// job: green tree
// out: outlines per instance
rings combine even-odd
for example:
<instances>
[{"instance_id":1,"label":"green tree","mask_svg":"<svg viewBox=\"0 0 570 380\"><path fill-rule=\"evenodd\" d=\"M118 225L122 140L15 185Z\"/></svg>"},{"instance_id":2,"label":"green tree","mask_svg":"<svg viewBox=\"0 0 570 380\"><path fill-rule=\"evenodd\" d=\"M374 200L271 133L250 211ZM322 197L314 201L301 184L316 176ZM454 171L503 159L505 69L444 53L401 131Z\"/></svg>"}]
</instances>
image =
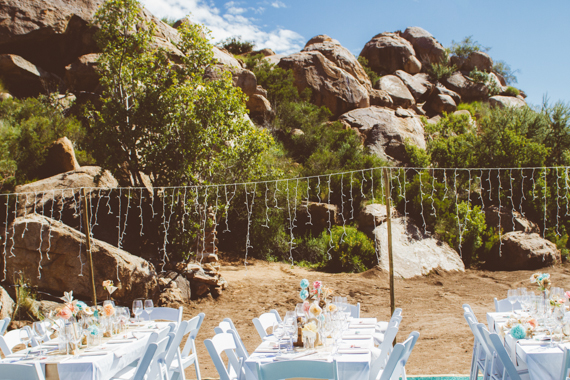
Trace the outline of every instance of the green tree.
<instances>
[{"instance_id":1,"label":"green tree","mask_svg":"<svg viewBox=\"0 0 570 380\"><path fill-rule=\"evenodd\" d=\"M213 63L212 47L202 35L204 27L183 22L179 29L180 41L172 41L182 53L180 65L169 60L169 52L153 44L155 25L143 19L139 2L135 0L109 0L96 12L95 21L100 27L96 39L102 54L99 60L100 74L103 91L101 108L90 111L90 126L92 149L100 163L114 172L127 168L132 186L142 186L141 172L149 175L155 186L178 185L247 179L257 176L262 167L261 158L273 140L266 132L255 127L246 119L245 96L239 88L233 87L229 73L224 74L220 80L208 81L203 80L205 69Z\"/></svg>"},{"instance_id":2,"label":"green tree","mask_svg":"<svg viewBox=\"0 0 570 380\"><path fill-rule=\"evenodd\" d=\"M450 50L451 54L462 58L466 58L472 53L478 51L488 52L490 49L490 47L485 47L483 46L473 39L473 36L467 36L463 40L459 42L453 41Z\"/></svg>"},{"instance_id":3,"label":"green tree","mask_svg":"<svg viewBox=\"0 0 570 380\"><path fill-rule=\"evenodd\" d=\"M218 43L218 46L226 50L232 54L239 55L251 52L255 46L255 43L252 41L243 41L240 35L234 37L230 37L223 40Z\"/></svg>"},{"instance_id":4,"label":"green tree","mask_svg":"<svg viewBox=\"0 0 570 380\"><path fill-rule=\"evenodd\" d=\"M65 117L55 105L51 103L49 98L44 97L21 100L13 99L0 102L0 189L4 184L4 190L8 191L13 190L14 186L41 178L44 171L42 167L46 159L49 146L58 138L66 136L81 147L85 133L79 122L74 117Z\"/></svg>"}]
</instances>

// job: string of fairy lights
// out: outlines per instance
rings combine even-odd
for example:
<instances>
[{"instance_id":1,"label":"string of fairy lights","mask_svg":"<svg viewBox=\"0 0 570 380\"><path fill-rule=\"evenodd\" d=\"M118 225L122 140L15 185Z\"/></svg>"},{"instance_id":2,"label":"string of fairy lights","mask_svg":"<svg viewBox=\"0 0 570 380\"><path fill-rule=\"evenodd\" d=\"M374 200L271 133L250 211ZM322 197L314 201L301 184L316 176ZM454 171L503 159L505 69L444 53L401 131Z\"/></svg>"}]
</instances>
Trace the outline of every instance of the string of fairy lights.
<instances>
[{"instance_id":1,"label":"string of fairy lights","mask_svg":"<svg viewBox=\"0 0 570 380\"><path fill-rule=\"evenodd\" d=\"M145 236L145 221L158 217L162 242L157 248L162 272L169 259L174 224L185 234L192 229L192 222L197 233L196 251L206 252L210 246L216 249L216 237L213 233L208 241L207 229L231 234L231 220L229 216L233 208L245 209L245 266L254 247L251 238L253 223L259 223L261 227L270 229L274 212L284 212L290 263L295 265L295 250L302 230L298 224L301 213L305 214L305 226L315 226L315 221L310 207L313 202L326 205L327 214L325 228L328 239L325 257L332 260L332 251L346 240L348 226L355 223L356 200L366 203L383 203L387 184L391 201L399 207L405 227L409 222L410 206L414 209L414 220L426 236L436 233L428 222L443 217L438 209L443 202L452 202L458 242L458 253L463 256L464 238L468 232L471 214L477 209L484 215L488 206L496 207L499 256L503 248L503 211L510 211L512 230L516 228L516 212L525 217L528 212L541 213L542 221L541 235L545 239L549 230L557 236L561 236L561 225L570 217L570 167L492 168L442 168L379 167L295 178L236 183L150 188L142 187L85 188L89 198L89 230L83 224L83 200L78 188L72 188L42 191L0 194L0 205L5 208L0 248L4 261L3 273L5 281L7 274L7 259L15 257L16 218L22 218L23 228L20 238L24 238L29 229L30 215L41 215L38 248L37 277L41 277L44 262L51 260L53 231L52 226L63 222L65 206L71 210L79 232L90 231L92 238L94 229L100 229L101 212L116 218L117 248L123 249L129 223L133 223L132 208L138 209L139 237ZM83 242L79 239L79 276L83 276L85 261ZM381 245L373 238L376 260L381 263ZM341 228L340 236L335 239L333 229L336 224ZM371 215L373 229L377 227L376 217ZM253 212L259 208L261 217L256 219ZM162 208L157 209L155 202L160 200ZM115 274L119 283L119 265ZM144 211L145 205L150 209L150 214ZM552 204L548 210L549 197ZM204 256L199 254L200 263Z\"/></svg>"}]
</instances>

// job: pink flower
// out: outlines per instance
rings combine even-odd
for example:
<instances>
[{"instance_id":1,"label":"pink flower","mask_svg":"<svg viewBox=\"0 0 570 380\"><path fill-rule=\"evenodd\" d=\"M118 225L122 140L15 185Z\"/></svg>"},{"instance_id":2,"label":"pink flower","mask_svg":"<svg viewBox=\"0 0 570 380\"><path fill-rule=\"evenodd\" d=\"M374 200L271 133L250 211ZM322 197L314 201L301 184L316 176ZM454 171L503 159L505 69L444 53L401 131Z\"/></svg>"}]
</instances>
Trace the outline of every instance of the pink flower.
<instances>
[{"instance_id":1,"label":"pink flower","mask_svg":"<svg viewBox=\"0 0 570 380\"><path fill-rule=\"evenodd\" d=\"M315 281L313 284L313 288L316 289L320 289L322 285L322 282L320 281Z\"/></svg>"},{"instance_id":2,"label":"pink flower","mask_svg":"<svg viewBox=\"0 0 570 380\"><path fill-rule=\"evenodd\" d=\"M67 320L72 316L72 312L67 306L63 308L58 312L57 316L65 320Z\"/></svg>"},{"instance_id":3,"label":"pink flower","mask_svg":"<svg viewBox=\"0 0 570 380\"><path fill-rule=\"evenodd\" d=\"M566 291L565 294L566 298L570 299L570 291Z\"/></svg>"},{"instance_id":4,"label":"pink flower","mask_svg":"<svg viewBox=\"0 0 570 380\"><path fill-rule=\"evenodd\" d=\"M538 323L534 318L528 321L528 322L531 327L532 325L532 328L536 328L538 325Z\"/></svg>"},{"instance_id":5,"label":"pink flower","mask_svg":"<svg viewBox=\"0 0 570 380\"><path fill-rule=\"evenodd\" d=\"M303 311L306 313L308 313L310 308L310 303L306 301L303 304Z\"/></svg>"},{"instance_id":6,"label":"pink flower","mask_svg":"<svg viewBox=\"0 0 570 380\"><path fill-rule=\"evenodd\" d=\"M112 304L108 304L103 307L105 316L109 317L115 314L115 310Z\"/></svg>"}]
</instances>

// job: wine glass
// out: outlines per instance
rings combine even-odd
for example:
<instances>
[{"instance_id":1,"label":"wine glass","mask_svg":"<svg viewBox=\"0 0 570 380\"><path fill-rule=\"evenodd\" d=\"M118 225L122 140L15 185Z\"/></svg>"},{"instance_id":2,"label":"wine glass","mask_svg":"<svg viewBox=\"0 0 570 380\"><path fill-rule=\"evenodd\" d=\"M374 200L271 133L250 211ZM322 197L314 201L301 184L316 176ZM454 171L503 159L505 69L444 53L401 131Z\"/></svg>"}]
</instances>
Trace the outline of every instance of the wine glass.
<instances>
[{"instance_id":1,"label":"wine glass","mask_svg":"<svg viewBox=\"0 0 570 380\"><path fill-rule=\"evenodd\" d=\"M31 337L28 330L25 328L23 328L19 330L19 338L21 342L24 346L27 351L28 348L28 344L31 340ZM29 354L29 350L26 354L26 359Z\"/></svg>"},{"instance_id":2,"label":"wine glass","mask_svg":"<svg viewBox=\"0 0 570 380\"><path fill-rule=\"evenodd\" d=\"M136 322L140 322L140 317L139 317L143 310L143 305L142 300L134 300L132 309L134 314L136 318Z\"/></svg>"},{"instance_id":3,"label":"wine glass","mask_svg":"<svg viewBox=\"0 0 570 380\"><path fill-rule=\"evenodd\" d=\"M508 301L511 303L512 309L513 314L514 312L514 304L517 302L519 293L517 289L509 289L508 292L508 298L507 296Z\"/></svg>"},{"instance_id":4,"label":"wine glass","mask_svg":"<svg viewBox=\"0 0 570 380\"><path fill-rule=\"evenodd\" d=\"M152 299L146 299L144 302L144 309L149 317L149 319L154 307Z\"/></svg>"},{"instance_id":5,"label":"wine glass","mask_svg":"<svg viewBox=\"0 0 570 380\"><path fill-rule=\"evenodd\" d=\"M37 322L33 322L32 328L33 332L37 335L39 343L43 343L46 337L46 329L43 322L39 322L35 321Z\"/></svg>"},{"instance_id":6,"label":"wine glass","mask_svg":"<svg viewBox=\"0 0 570 380\"><path fill-rule=\"evenodd\" d=\"M284 327L283 329L282 323L275 321L272 327L272 333L277 340L278 348L278 354L281 354L281 341L284 336L285 332Z\"/></svg>"}]
</instances>

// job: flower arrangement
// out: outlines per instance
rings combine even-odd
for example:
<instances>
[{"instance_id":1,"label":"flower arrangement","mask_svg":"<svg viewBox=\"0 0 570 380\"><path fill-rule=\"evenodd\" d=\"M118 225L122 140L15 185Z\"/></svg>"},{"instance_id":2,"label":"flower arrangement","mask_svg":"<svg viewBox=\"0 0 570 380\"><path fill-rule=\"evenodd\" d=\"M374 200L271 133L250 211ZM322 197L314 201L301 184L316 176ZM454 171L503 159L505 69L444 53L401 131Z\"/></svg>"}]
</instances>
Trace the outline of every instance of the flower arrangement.
<instances>
[{"instance_id":1,"label":"flower arrangement","mask_svg":"<svg viewBox=\"0 0 570 380\"><path fill-rule=\"evenodd\" d=\"M319 315L322 311L322 309L326 307L328 303L328 298L334 293L330 288L323 286L322 281L314 281L312 285L312 290L309 286L309 281L306 279L302 279L300 283L301 290L299 294L300 298L303 300L304 304L309 302L311 299L318 302L316 302L320 310L314 309L309 311L319 311L314 315Z\"/></svg>"},{"instance_id":2,"label":"flower arrangement","mask_svg":"<svg viewBox=\"0 0 570 380\"><path fill-rule=\"evenodd\" d=\"M546 273L534 273L530 278L530 282L537 285L540 291L543 292L550 289L551 285L550 274Z\"/></svg>"},{"instance_id":3,"label":"flower arrangement","mask_svg":"<svg viewBox=\"0 0 570 380\"><path fill-rule=\"evenodd\" d=\"M503 325L502 330L499 331L500 335L504 336L505 331L508 331L510 335L517 339L533 338L534 332L539 323L534 318L530 317L522 317L520 318L511 318Z\"/></svg>"},{"instance_id":4,"label":"flower arrangement","mask_svg":"<svg viewBox=\"0 0 570 380\"><path fill-rule=\"evenodd\" d=\"M73 300L73 291L68 292L64 292L64 296L59 298L64 302L64 306L60 309L58 309L54 314L53 312L48 315L48 319L53 319L54 316L66 320L68 320L73 317L77 319L84 316L88 316L92 315L97 312L95 309L88 306L83 301Z\"/></svg>"}]
</instances>

